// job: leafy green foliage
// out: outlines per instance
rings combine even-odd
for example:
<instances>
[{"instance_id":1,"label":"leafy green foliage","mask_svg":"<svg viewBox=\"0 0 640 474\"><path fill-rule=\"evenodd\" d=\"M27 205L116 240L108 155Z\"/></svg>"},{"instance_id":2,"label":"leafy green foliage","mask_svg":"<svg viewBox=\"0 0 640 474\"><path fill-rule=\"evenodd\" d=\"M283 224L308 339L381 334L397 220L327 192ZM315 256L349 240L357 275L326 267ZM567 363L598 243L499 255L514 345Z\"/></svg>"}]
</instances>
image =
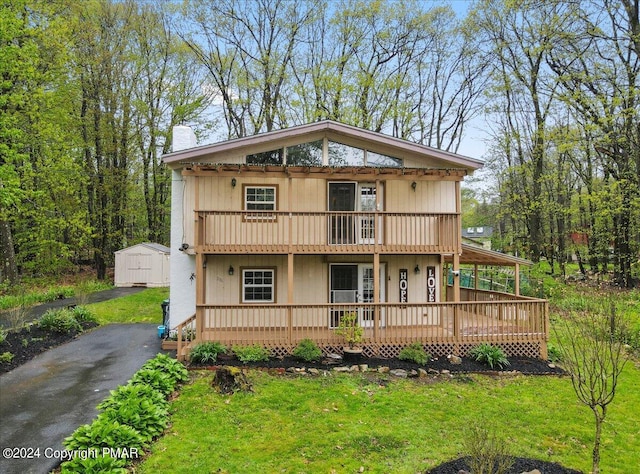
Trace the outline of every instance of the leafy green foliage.
<instances>
[{"instance_id":1,"label":"leafy green foliage","mask_svg":"<svg viewBox=\"0 0 640 474\"><path fill-rule=\"evenodd\" d=\"M196 363L208 364L216 362L218 354L226 352L227 347L219 342L206 341L198 344L194 346L189 355L191 362Z\"/></svg>"},{"instance_id":2,"label":"leafy green foliage","mask_svg":"<svg viewBox=\"0 0 640 474\"><path fill-rule=\"evenodd\" d=\"M492 368L496 367L503 368L510 365L510 364L504 352L500 347L491 345L486 343L483 343L470 350L469 355L477 361L487 364Z\"/></svg>"},{"instance_id":3,"label":"leafy green foliage","mask_svg":"<svg viewBox=\"0 0 640 474\"><path fill-rule=\"evenodd\" d=\"M77 306L72 309L73 317L80 323L97 322L97 318L95 316L87 307L83 306Z\"/></svg>"},{"instance_id":4,"label":"leafy green foliage","mask_svg":"<svg viewBox=\"0 0 640 474\"><path fill-rule=\"evenodd\" d=\"M173 392L176 384L172 377L158 369L150 369L142 368L134 374L130 381L131 385L141 384L150 386L166 396Z\"/></svg>"},{"instance_id":5,"label":"leafy green foliage","mask_svg":"<svg viewBox=\"0 0 640 474\"><path fill-rule=\"evenodd\" d=\"M2 344L6 339L7 335L7 331L3 329L0 329L0 344Z\"/></svg>"},{"instance_id":6,"label":"leafy green foliage","mask_svg":"<svg viewBox=\"0 0 640 474\"><path fill-rule=\"evenodd\" d=\"M420 365L424 365L428 363L431 359L431 355L425 351L424 347L420 343L416 342L409 345L403 348L400 352L398 356L399 360L405 360L414 362Z\"/></svg>"},{"instance_id":7,"label":"leafy green foliage","mask_svg":"<svg viewBox=\"0 0 640 474\"><path fill-rule=\"evenodd\" d=\"M58 309L54 310L48 310L41 318L38 322L38 326L42 329L46 331L60 333L69 333L73 331L80 332L82 331L82 326L76 319L74 313L68 309Z\"/></svg>"},{"instance_id":8,"label":"leafy green foliage","mask_svg":"<svg viewBox=\"0 0 640 474\"><path fill-rule=\"evenodd\" d=\"M137 384L128 384L117 388L116 390L110 392L110 396L104 399L97 407L100 410L105 410L118 407L121 403L127 403L129 399L143 398L152 402L162 408L169 409L169 403L163 393L162 393L149 385Z\"/></svg>"},{"instance_id":9,"label":"leafy green foliage","mask_svg":"<svg viewBox=\"0 0 640 474\"><path fill-rule=\"evenodd\" d=\"M315 361L319 360L322 356L322 350L318 347L316 343L310 339L305 339L300 341L296 347L293 352L293 356L297 358L308 362Z\"/></svg>"},{"instance_id":10,"label":"leafy green foliage","mask_svg":"<svg viewBox=\"0 0 640 474\"><path fill-rule=\"evenodd\" d=\"M130 398L125 400L121 403L107 408L100 416L110 420L117 421L118 423L127 425L137 430L145 442L149 442L154 438L162 433L164 429L168 426L168 409L159 406L150 400L137 398Z\"/></svg>"},{"instance_id":11,"label":"leafy green foliage","mask_svg":"<svg viewBox=\"0 0 640 474\"><path fill-rule=\"evenodd\" d=\"M233 352L235 353L239 360L245 363L249 362L266 361L270 358L270 351L262 346L255 344L257 345L243 346L233 346Z\"/></svg>"},{"instance_id":12,"label":"leafy green foliage","mask_svg":"<svg viewBox=\"0 0 640 474\"><path fill-rule=\"evenodd\" d=\"M358 324L358 316L356 312L349 312L342 315L340 318L338 327L335 331L337 335L344 337L345 341L348 345L351 348L362 341L364 329Z\"/></svg>"},{"instance_id":13,"label":"leafy green foliage","mask_svg":"<svg viewBox=\"0 0 640 474\"><path fill-rule=\"evenodd\" d=\"M63 443L66 449L73 451L76 450L83 450L96 449L101 451L104 448L117 448L126 447L129 449L135 448L141 452L145 446L145 441L138 431L130 426L118 422L103 416L99 416L90 424L85 424L76 429L72 435L66 438Z\"/></svg>"},{"instance_id":14,"label":"leafy green foliage","mask_svg":"<svg viewBox=\"0 0 640 474\"><path fill-rule=\"evenodd\" d=\"M182 363L166 354L157 354L155 358L148 360L142 367L142 369L146 369L159 370L168 375L175 383L179 383L187 381L189 377L188 372Z\"/></svg>"},{"instance_id":15,"label":"leafy green foliage","mask_svg":"<svg viewBox=\"0 0 640 474\"><path fill-rule=\"evenodd\" d=\"M8 351L6 351L1 354L0 355L0 363L9 363L13 360L14 356L15 355Z\"/></svg>"},{"instance_id":16,"label":"leafy green foliage","mask_svg":"<svg viewBox=\"0 0 640 474\"><path fill-rule=\"evenodd\" d=\"M107 473L114 474L125 474L129 471L125 468L127 460L124 458L113 458L107 455L108 456L97 455L99 456L83 458L77 457L70 461L64 462L61 467L62 474L80 473L85 474L103 474Z\"/></svg>"}]
</instances>

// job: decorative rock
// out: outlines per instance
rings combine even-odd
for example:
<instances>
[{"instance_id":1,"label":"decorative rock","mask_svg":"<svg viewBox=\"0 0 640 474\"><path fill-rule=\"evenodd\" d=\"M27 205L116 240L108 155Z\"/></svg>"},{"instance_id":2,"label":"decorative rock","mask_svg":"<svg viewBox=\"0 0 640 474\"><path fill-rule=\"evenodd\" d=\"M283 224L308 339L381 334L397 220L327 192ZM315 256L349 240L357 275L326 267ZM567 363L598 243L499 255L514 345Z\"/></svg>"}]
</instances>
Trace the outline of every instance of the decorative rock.
<instances>
[{"instance_id":1,"label":"decorative rock","mask_svg":"<svg viewBox=\"0 0 640 474\"><path fill-rule=\"evenodd\" d=\"M524 474L541 474L541 471L537 470L539 469L534 469L531 471L521 473Z\"/></svg>"},{"instance_id":2,"label":"decorative rock","mask_svg":"<svg viewBox=\"0 0 640 474\"><path fill-rule=\"evenodd\" d=\"M434 374L436 375L440 373L437 369L429 368L427 372L430 374Z\"/></svg>"},{"instance_id":3,"label":"decorative rock","mask_svg":"<svg viewBox=\"0 0 640 474\"><path fill-rule=\"evenodd\" d=\"M450 371L446 369L443 369L441 372L441 374L446 375L450 374Z\"/></svg>"},{"instance_id":4,"label":"decorative rock","mask_svg":"<svg viewBox=\"0 0 640 474\"><path fill-rule=\"evenodd\" d=\"M556 365L552 363L549 363L548 366L549 368L554 369L556 368Z\"/></svg>"},{"instance_id":5,"label":"decorative rock","mask_svg":"<svg viewBox=\"0 0 640 474\"><path fill-rule=\"evenodd\" d=\"M451 355L451 354L447 356L449 360L450 364L456 365L460 365L462 362L462 361L461 357L455 355Z\"/></svg>"},{"instance_id":6,"label":"decorative rock","mask_svg":"<svg viewBox=\"0 0 640 474\"><path fill-rule=\"evenodd\" d=\"M407 378L408 374L407 371L406 371L402 369L394 369L389 372L391 375L402 378Z\"/></svg>"},{"instance_id":7,"label":"decorative rock","mask_svg":"<svg viewBox=\"0 0 640 474\"><path fill-rule=\"evenodd\" d=\"M358 372L359 370L359 366L357 365L351 365L349 369L352 372Z\"/></svg>"},{"instance_id":8,"label":"decorative rock","mask_svg":"<svg viewBox=\"0 0 640 474\"><path fill-rule=\"evenodd\" d=\"M310 374L315 375L319 375L320 373L320 371L318 369L314 368L309 368L308 371Z\"/></svg>"},{"instance_id":9,"label":"decorative rock","mask_svg":"<svg viewBox=\"0 0 640 474\"><path fill-rule=\"evenodd\" d=\"M382 366L377 369L378 373L386 373L390 372L390 368L386 366Z\"/></svg>"},{"instance_id":10,"label":"decorative rock","mask_svg":"<svg viewBox=\"0 0 640 474\"><path fill-rule=\"evenodd\" d=\"M369 368L368 365L369 364L360 364L358 367L361 372L367 372Z\"/></svg>"},{"instance_id":11,"label":"decorative rock","mask_svg":"<svg viewBox=\"0 0 640 474\"><path fill-rule=\"evenodd\" d=\"M340 366L338 367L333 368L333 371L338 372L348 372L350 371L350 367Z\"/></svg>"},{"instance_id":12,"label":"decorative rock","mask_svg":"<svg viewBox=\"0 0 640 474\"><path fill-rule=\"evenodd\" d=\"M423 378L427 377L428 373L425 369L419 368L418 370L419 378Z\"/></svg>"},{"instance_id":13,"label":"decorative rock","mask_svg":"<svg viewBox=\"0 0 640 474\"><path fill-rule=\"evenodd\" d=\"M288 367L286 370L286 372L290 373L294 373L296 372L296 368L294 367Z\"/></svg>"},{"instance_id":14,"label":"decorative rock","mask_svg":"<svg viewBox=\"0 0 640 474\"><path fill-rule=\"evenodd\" d=\"M408 373L408 377L413 378L419 377L418 376L418 372L416 370L412 370Z\"/></svg>"}]
</instances>

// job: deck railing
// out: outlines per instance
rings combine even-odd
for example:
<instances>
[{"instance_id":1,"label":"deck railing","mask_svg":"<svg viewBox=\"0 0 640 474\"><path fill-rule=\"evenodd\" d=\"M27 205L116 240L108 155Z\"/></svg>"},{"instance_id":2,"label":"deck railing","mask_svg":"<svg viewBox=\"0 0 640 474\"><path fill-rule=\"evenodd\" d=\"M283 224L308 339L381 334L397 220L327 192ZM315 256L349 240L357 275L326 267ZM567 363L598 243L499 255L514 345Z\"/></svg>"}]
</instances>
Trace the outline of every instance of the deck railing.
<instances>
[{"instance_id":1,"label":"deck railing","mask_svg":"<svg viewBox=\"0 0 640 474\"><path fill-rule=\"evenodd\" d=\"M546 301L528 299L523 300L447 303L411 304L382 303L378 304L365 303L288 305L199 305L197 309L198 317L198 340L215 340L230 344L261 344L267 346L293 346L303 339L310 338L320 345L341 345L342 338L336 334L334 326L340 315L346 312L354 312L360 315L361 323L365 327L363 344L369 343L402 345L416 341L431 343L484 341L501 342L530 340L535 341L546 340L547 332Z\"/></svg>"},{"instance_id":2,"label":"deck railing","mask_svg":"<svg viewBox=\"0 0 640 474\"><path fill-rule=\"evenodd\" d=\"M218 253L228 252L329 253L333 252L372 253L376 247L381 252L406 253L425 253L458 252L458 243L459 214L452 213L353 212L222 211L196 211L197 220L196 233L196 245L200 251Z\"/></svg>"}]
</instances>

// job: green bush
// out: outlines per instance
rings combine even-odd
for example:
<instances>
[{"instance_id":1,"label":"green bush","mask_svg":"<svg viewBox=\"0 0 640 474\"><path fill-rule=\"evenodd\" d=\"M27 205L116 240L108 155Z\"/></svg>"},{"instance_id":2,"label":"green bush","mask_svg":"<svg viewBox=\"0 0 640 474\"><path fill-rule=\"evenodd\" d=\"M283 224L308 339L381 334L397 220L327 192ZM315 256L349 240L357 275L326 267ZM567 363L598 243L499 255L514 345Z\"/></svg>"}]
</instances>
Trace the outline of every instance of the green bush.
<instances>
[{"instance_id":1,"label":"green bush","mask_svg":"<svg viewBox=\"0 0 640 474\"><path fill-rule=\"evenodd\" d=\"M41 318L38 323L38 326L45 331L63 334L74 332L82 332L82 327L75 317L72 311L68 309L58 309L56 310L48 310Z\"/></svg>"},{"instance_id":2,"label":"green bush","mask_svg":"<svg viewBox=\"0 0 640 474\"><path fill-rule=\"evenodd\" d=\"M483 343L471 349L469 355L477 361L487 364L492 368L496 366L503 368L510 365L510 364L504 352L500 347L491 345L486 343Z\"/></svg>"},{"instance_id":3,"label":"green bush","mask_svg":"<svg viewBox=\"0 0 640 474\"><path fill-rule=\"evenodd\" d=\"M143 398L152 402L158 406L167 409L169 408L169 403L164 394L149 385L137 384L138 385L128 384L117 388L117 389L110 392L110 396L104 399L97 407L100 410L104 410L112 408L117 408L120 404L125 403L130 399L135 398Z\"/></svg>"},{"instance_id":4,"label":"green bush","mask_svg":"<svg viewBox=\"0 0 640 474\"><path fill-rule=\"evenodd\" d=\"M414 362L420 365L426 365L432 358L430 354L426 352L421 343L415 342L403 348L400 352L398 356L399 360L404 360Z\"/></svg>"},{"instance_id":5,"label":"green bush","mask_svg":"<svg viewBox=\"0 0 640 474\"><path fill-rule=\"evenodd\" d=\"M0 344L1 344L6 340L7 334L8 334L6 330L2 329L0 329Z\"/></svg>"},{"instance_id":6,"label":"green bush","mask_svg":"<svg viewBox=\"0 0 640 474\"><path fill-rule=\"evenodd\" d=\"M271 352L267 349L259 345L252 345L250 346L234 346L233 351L241 362L245 363L249 362L264 361L268 361Z\"/></svg>"},{"instance_id":7,"label":"green bush","mask_svg":"<svg viewBox=\"0 0 640 474\"><path fill-rule=\"evenodd\" d=\"M562 354L561 350L557 347L549 343L548 348L548 355L547 357L550 362L557 362L561 360Z\"/></svg>"},{"instance_id":8,"label":"green bush","mask_svg":"<svg viewBox=\"0 0 640 474\"><path fill-rule=\"evenodd\" d=\"M67 450L76 451L93 449L98 450L102 455L102 448L118 448L137 449L141 454L145 445L145 441L138 431L130 426L126 425L105 417L99 416L90 424L86 424L81 426L70 436L65 439L63 444Z\"/></svg>"},{"instance_id":9,"label":"green bush","mask_svg":"<svg viewBox=\"0 0 640 474\"><path fill-rule=\"evenodd\" d=\"M304 339L297 345L293 352L293 356L304 361L309 362L315 361L319 360L322 356L322 352L315 342L310 339Z\"/></svg>"},{"instance_id":10,"label":"green bush","mask_svg":"<svg viewBox=\"0 0 640 474\"><path fill-rule=\"evenodd\" d=\"M76 320L80 323L93 323L97 322L97 319L93 313L83 306L77 306L71 311Z\"/></svg>"},{"instance_id":11,"label":"green bush","mask_svg":"<svg viewBox=\"0 0 640 474\"><path fill-rule=\"evenodd\" d=\"M112 474L125 474L129 471L125 468L127 461L125 458L113 458L109 456L102 456L100 452L100 455L93 457L88 457L84 459L77 457L70 461L64 462L61 466L61 473L64 474L78 473L87 474L103 474L107 473Z\"/></svg>"},{"instance_id":12,"label":"green bush","mask_svg":"<svg viewBox=\"0 0 640 474\"><path fill-rule=\"evenodd\" d=\"M190 361L193 363L210 364L216 362L218 354L226 352L227 348L222 344L218 342L203 342L195 345L190 354Z\"/></svg>"},{"instance_id":13,"label":"green bush","mask_svg":"<svg viewBox=\"0 0 640 474\"><path fill-rule=\"evenodd\" d=\"M1 353L0 356L0 363L9 363L13 360L14 356L15 355L8 351Z\"/></svg>"},{"instance_id":14,"label":"green bush","mask_svg":"<svg viewBox=\"0 0 640 474\"><path fill-rule=\"evenodd\" d=\"M155 358L148 360L142 367L142 369L146 369L159 370L169 376L174 382L174 384L187 381L189 378L188 371L181 362L165 354L158 354Z\"/></svg>"},{"instance_id":15,"label":"green bush","mask_svg":"<svg viewBox=\"0 0 640 474\"><path fill-rule=\"evenodd\" d=\"M152 369L142 368L134 374L129 383L132 385L147 385L162 393L165 397L173 392L177 384L176 383L171 376L159 369Z\"/></svg>"},{"instance_id":16,"label":"green bush","mask_svg":"<svg viewBox=\"0 0 640 474\"><path fill-rule=\"evenodd\" d=\"M474 425L465 434L465 438L463 441L464 447L468 455L467 462L470 471L476 474L507 474L513 465L513 457L508 454L507 444L484 426Z\"/></svg>"},{"instance_id":17,"label":"green bush","mask_svg":"<svg viewBox=\"0 0 640 474\"><path fill-rule=\"evenodd\" d=\"M130 426L139 432L145 442L150 442L157 436L161 434L168 425L168 410L155 404L153 401L139 398L131 398L116 406L107 408L100 416L106 419Z\"/></svg>"}]
</instances>

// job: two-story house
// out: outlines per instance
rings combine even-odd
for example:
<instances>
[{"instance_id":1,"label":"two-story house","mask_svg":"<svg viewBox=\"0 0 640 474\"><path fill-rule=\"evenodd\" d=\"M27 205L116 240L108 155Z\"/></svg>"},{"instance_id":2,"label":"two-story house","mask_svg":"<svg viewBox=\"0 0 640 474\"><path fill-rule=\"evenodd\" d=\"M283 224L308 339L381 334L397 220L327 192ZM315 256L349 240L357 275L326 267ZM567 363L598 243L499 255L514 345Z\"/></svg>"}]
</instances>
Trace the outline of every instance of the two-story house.
<instances>
[{"instance_id":1,"label":"two-story house","mask_svg":"<svg viewBox=\"0 0 640 474\"><path fill-rule=\"evenodd\" d=\"M327 352L341 352L344 344L335 330L345 312L356 313L364 332L364 354L385 357L395 356L402 347L418 340L433 354L463 353L483 341L499 344L510 354L546 357L547 325L547 302L515 295L460 288L458 278L447 288L445 271L456 275L461 263L520 266L524 260L461 244L460 187L463 178L482 166L480 161L329 120L198 147L188 127L176 127L173 152L164 156L164 161L173 171L172 202L170 315L172 329L179 331L179 357L184 357L193 343L212 339L228 345L262 344L281 356L291 352L300 340L310 337Z\"/></svg>"}]
</instances>

